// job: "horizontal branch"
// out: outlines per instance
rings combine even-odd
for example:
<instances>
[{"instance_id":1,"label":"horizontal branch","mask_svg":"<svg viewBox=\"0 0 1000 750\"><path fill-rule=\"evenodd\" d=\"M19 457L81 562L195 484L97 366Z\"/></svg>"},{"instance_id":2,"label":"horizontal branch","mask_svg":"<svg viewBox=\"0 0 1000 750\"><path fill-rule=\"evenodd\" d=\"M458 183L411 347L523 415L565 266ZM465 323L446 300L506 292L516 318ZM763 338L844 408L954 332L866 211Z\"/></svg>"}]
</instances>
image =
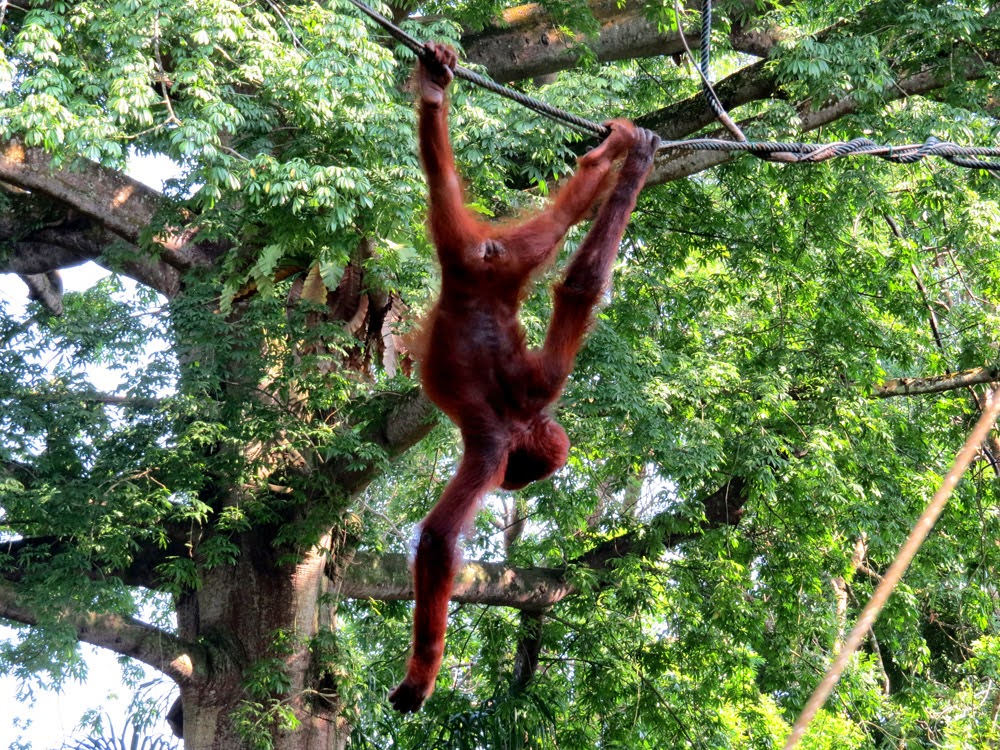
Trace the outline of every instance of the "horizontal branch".
<instances>
[{"instance_id":1,"label":"horizontal branch","mask_svg":"<svg viewBox=\"0 0 1000 750\"><path fill-rule=\"evenodd\" d=\"M585 54L601 62L662 56L676 57L684 53L686 47L678 30L665 30L649 13L646 5L638 0L588 0L595 27L589 34L574 33L580 29L567 29L564 23L549 14L543 3L529 3L503 10L498 18L484 28L468 31L462 35L462 45L468 60L484 67L495 81L506 82L548 76L576 66ZM756 4L743 0L739 8L729 2L730 17L717 13L716 30L728 27L728 40L731 50L748 55L766 57L781 35L779 30L758 25ZM682 19L688 27L685 31L688 47L695 49L700 46L699 19L696 13L688 13ZM682 4L692 7L697 4L689 1ZM750 24L733 22L734 17Z\"/></svg>"},{"instance_id":2,"label":"horizontal branch","mask_svg":"<svg viewBox=\"0 0 1000 750\"><path fill-rule=\"evenodd\" d=\"M89 612L79 613L65 608L57 617L58 621L68 624L75 629L78 640L133 658L158 670L181 684L194 678L196 664L205 663L200 648L161 629L135 619L118 615ZM44 620L35 609L26 603L13 583L0 580L0 618L33 626L43 624Z\"/></svg>"},{"instance_id":3,"label":"horizontal branch","mask_svg":"<svg viewBox=\"0 0 1000 750\"><path fill-rule=\"evenodd\" d=\"M124 585L154 589L159 585L157 568L170 558L189 554L187 531L170 524L165 524L161 527L166 533L166 542L161 547L161 541L144 543L134 548L127 566L122 568L81 570L81 574L94 580L106 580L113 577L121 580ZM73 542L57 536L26 537L4 542L0 546L0 551L9 565L4 567L0 580L5 580L9 583L19 583L23 576L23 563L26 560L37 565L40 559L74 550ZM14 462L0 463L0 471L6 471L27 486L31 486L34 476L32 467ZM5 519L11 523L18 519Z\"/></svg>"},{"instance_id":4,"label":"horizontal branch","mask_svg":"<svg viewBox=\"0 0 1000 750\"><path fill-rule=\"evenodd\" d=\"M737 525L742 517L746 483L740 478L734 478L703 500L705 512L703 521L693 527L688 520L679 518L672 511L657 515L643 528L602 542L563 569L543 568L514 568L501 563L468 562L457 573L452 599L459 602L509 607L530 612L541 612L578 591L566 573L572 568L584 566L596 571L607 570L611 561L632 554L655 557L658 550L673 547L715 528ZM376 555L359 551L355 556L352 565L339 578L341 595L347 598L389 601L413 600L414 592L407 557L402 554ZM333 577L338 573L328 568L328 574Z\"/></svg>"},{"instance_id":5,"label":"horizontal branch","mask_svg":"<svg viewBox=\"0 0 1000 750\"><path fill-rule=\"evenodd\" d=\"M631 0L621 4L615 0L594 0L589 5L599 29L591 35L569 34L565 26L553 20L542 4L532 3L504 10L497 21L483 30L463 34L462 43L468 60L486 68L492 78L502 83L549 75L575 67L585 52L601 62L666 55L671 56L684 52L684 44L678 31L662 31L654 21L650 21L642 3ZM688 32L688 44L694 48L701 42L697 32Z\"/></svg>"},{"instance_id":6,"label":"horizontal branch","mask_svg":"<svg viewBox=\"0 0 1000 750\"><path fill-rule=\"evenodd\" d=\"M14 400L45 403L76 404L94 404L142 409L154 409L163 404L165 400L153 397L133 396L124 396L113 394L109 394L94 390L95 391L83 391L25 392L15 393L10 397Z\"/></svg>"},{"instance_id":7,"label":"horizontal branch","mask_svg":"<svg viewBox=\"0 0 1000 750\"><path fill-rule=\"evenodd\" d=\"M966 65L959 71L925 71L903 79L886 87L883 93L883 99L886 103L910 96L926 94L955 82L976 80L985 76L995 62L1000 60L1000 50L994 50L983 57L989 64ZM660 184L683 178L729 162L742 155L737 152L715 151L687 151L676 149L659 153L647 184ZM799 105L799 132L803 134L819 128L858 111L859 105L854 96L848 96L813 111L809 102ZM669 121L674 108L689 104L683 101L662 111L652 113L638 120L640 124L653 121ZM748 100L767 98L767 86L760 86L754 96L747 96ZM691 125L697 125L701 119L690 120Z\"/></svg>"},{"instance_id":8,"label":"horizontal branch","mask_svg":"<svg viewBox=\"0 0 1000 750\"><path fill-rule=\"evenodd\" d=\"M503 606L529 611L542 611L576 591L565 579L565 571L545 568L512 568L501 563L479 562L468 562L458 571L451 599L459 602ZM357 552L343 580L340 595L352 599L374 599L382 601L401 601L414 599L413 585L406 555Z\"/></svg>"},{"instance_id":9,"label":"horizontal branch","mask_svg":"<svg viewBox=\"0 0 1000 750\"><path fill-rule=\"evenodd\" d=\"M979 367L960 372L937 376L908 378L896 378L887 380L875 388L873 395L878 398L939 393L963 388L979 384L1000 382L1000 368Z\"/></svg>"}]
</instances>

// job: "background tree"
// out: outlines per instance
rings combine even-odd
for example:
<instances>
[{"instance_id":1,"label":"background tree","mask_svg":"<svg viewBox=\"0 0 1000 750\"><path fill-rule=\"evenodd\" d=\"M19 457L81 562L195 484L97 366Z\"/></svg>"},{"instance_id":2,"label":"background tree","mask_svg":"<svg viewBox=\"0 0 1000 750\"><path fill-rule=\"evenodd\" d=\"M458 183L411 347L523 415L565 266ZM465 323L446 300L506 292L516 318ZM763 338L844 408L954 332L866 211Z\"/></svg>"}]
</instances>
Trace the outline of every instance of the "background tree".
<instances>
[{"instance_id":1,"label":"background tree","mask_svg":"<svg viewBox=\"0 0 1000 750\"><path fill-rule=\"evenodd\" d=\"M388 711L384 693L401 674L409 632L408 537L449 476L458 440L415 389L402 335L416 324L435 284L407 83L413 60L366 26L346 2L28 1L0 5L0 269L21 275L36 302L29 316L0 316L0 503L5 540L0 557L0 618L26 626L0 652L0 663L19 674L74 675L74 643L91 642L157 668L180 686L169 718L189 750L222 748L453 747L771 747L779 740L964 437L997 370L998 188L995 176L932 162L903 167L859 159L789 167L721 153L662 152L632 224L612 292L559 408L574 445L569 466L550 482L490 500L468 545L439 687L420 716L404 720ZM916 141L931 135L972 145L996 143L1000 9L991 2L913 0L766 2L726 0L715 11L716 73L720 98L752 139ZM810 747L989 747L1000 741L1000 555L995 443L988 445L810 736ZM459 43L469 63L593 120L627 116L671 139L717 128L680 50L697 16L636 2L555 2L515 8L476 0L392 9L416 35ZM453 140L479 211L499 217L534 205L588 143L506 101L459 84L453 103ZM161 194L122 175L129 154L166 154L183 169ZM61 294L60 271L93 259L118 275L85 294ZM525 310L529 334L539 336L549 300L539 292ZM96 364L119 372L122 386L99 392L89 373ZM122 277L139 282L137 295L121 295Z\"/></svg>"}]
</instances>

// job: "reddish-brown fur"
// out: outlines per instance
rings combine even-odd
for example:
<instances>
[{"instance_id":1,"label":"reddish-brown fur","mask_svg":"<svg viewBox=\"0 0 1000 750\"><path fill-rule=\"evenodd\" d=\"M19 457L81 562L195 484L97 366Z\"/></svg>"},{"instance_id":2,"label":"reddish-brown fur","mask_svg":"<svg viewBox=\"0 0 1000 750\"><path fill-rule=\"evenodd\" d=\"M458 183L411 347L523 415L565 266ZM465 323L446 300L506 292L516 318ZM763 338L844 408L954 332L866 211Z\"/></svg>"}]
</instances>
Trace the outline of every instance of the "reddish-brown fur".
<instances>
[{"instance_id":1,"label":"reddish-brown fur","mask_svg":"<svg viewBox=\"0 0 1000 750\"><path fill-rule=\"evenodd\" d=\"M457 566L456 544L484 495L495 488L516 489L548 476L565 463L570 443L564 431L545 410L560 394L589 324L591 312L609 282L618 247L651 164L658 137L625 121L612 121L610 137L579 160L579 169L545 212L516 226L490 226L467 211L448 136L446 91L457 58L451 47L431 44L434 62L418 65L417 80L420 92L419 139L429 190L429 226L442 268L441 295L427 322L420 361L422 382L427 394L460 428L465 452L456 473L421 526L414 567L415 599L413 650L405 679L390 695L391 704L402 713L416 711L431 692L442 661L449 599ZM615 183L555 292L553 316L542 349L528 351L517 315L524 288L532 273L551 260L568 228L581 220L611 180ZM612 162L628 154L616 179Z\"/></svg>"}]
</instances>

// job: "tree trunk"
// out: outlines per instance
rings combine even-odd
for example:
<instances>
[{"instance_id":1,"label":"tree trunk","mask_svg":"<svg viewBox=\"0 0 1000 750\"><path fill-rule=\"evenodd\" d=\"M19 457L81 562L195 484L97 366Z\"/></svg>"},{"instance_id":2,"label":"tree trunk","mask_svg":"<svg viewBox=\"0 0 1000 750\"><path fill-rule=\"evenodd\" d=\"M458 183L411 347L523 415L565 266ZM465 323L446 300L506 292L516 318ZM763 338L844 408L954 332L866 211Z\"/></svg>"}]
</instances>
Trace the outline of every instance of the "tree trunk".
<instances>
[{"instance_id":1,"label":"tree trunk","mask_svg":"<svg viewBox=\"0 0 1000 750\"><path fill-rule=\"evenodd\" d=\"M222 564L204 572L201 588L177 598L178 623L181 637L205 644L208 651L207 667L181 690L183 736L186 750L236 750L257 748L269 741L275 750L335 750L346 746L351 729L341 717L341 705L335 685L324 676L323 649L316 647L316 635L332 632L331 609L319 603L329 584L325 574L329 545L326 539L302 557L298 564L287 563L270 539L259 534L245 534L236 564Z\"/></svg>"}]
</instances>

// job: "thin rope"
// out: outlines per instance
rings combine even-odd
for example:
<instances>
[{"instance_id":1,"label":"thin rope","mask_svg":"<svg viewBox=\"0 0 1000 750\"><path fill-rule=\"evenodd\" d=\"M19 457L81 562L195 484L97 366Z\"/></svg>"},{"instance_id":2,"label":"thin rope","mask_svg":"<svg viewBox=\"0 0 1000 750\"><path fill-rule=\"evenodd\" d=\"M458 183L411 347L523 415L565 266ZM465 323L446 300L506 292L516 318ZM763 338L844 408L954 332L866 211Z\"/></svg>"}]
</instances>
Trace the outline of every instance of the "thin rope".
<instances>
[{"instance_id":1,"label":"thin rope","mask_svg":"<svg viewBox=\"0 0 1000 750\"><path fill-rule=\"evenodd\" d=\"M745 152L766 160L787 163L818 162L838 157L859 155L874 156L893 163L912 164L929 157L941 158L957 166L973 169L1000 170L1000 147L964 147L930 137L922 143L899 146L883 146L865 138L826 144L812 144L796 142L773 142L735 141L711 138L661 141L659 149L679 149L697 151ZM604 139L611 132L607 126L588 120L497 83L461 66L456 66L455 76L512 100L534 111L588 134ZM426 46L360 0L349 1L381 26L392 36L422 59L429 59ZM707 82L707 77L701 67L702 62L707 70L710 52L706 46L705 30L711 25L711 3L706 0L708 25L703 11L702 40L703 50L699 71ZM716 96L714 102L725 112ZM977 157L987 157L997 161L989 161Z\"/></svg>"},{"instance_id":2,"label":"thin rope","mask_svg":"<svg viewBox=\"0 0 1000 750\"><path fill-rule=\"evenodd\" d=\"M976 455L1000 413L1000 388L991 391L983 412L939 488L914 526L893 562L869 600L836 658L802 710L784 746L784 750L793 750L803 736L809 724L830 694L851 657L861 644L887 600L897 585L945 506L954 488Z\"/></svg>"}]
</instances>

